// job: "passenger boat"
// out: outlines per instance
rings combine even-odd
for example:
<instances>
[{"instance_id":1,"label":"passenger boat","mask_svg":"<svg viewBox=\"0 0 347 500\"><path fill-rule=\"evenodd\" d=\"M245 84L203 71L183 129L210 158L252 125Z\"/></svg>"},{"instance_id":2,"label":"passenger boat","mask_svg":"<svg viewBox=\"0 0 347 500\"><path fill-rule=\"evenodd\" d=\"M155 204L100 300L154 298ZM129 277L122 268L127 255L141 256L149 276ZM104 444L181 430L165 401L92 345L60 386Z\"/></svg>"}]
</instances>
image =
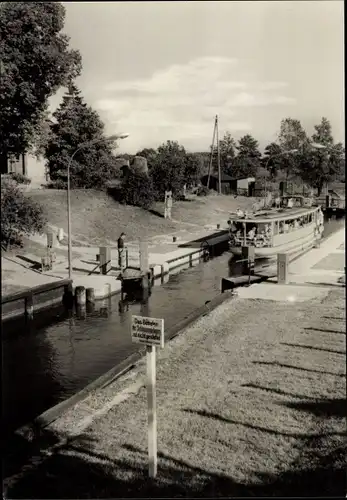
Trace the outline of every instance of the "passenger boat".
<instances>
[{"instance_id":1,"label":"passenger boat","mask_svg":"<svg viewBox=\"0 0 347 500\"><path fill-rule=\"evenodd\" d=\"M231 219L232 225L230 232L229 250L235 255L241 255L243 246L255 246L255 258L273 258L280 253L295 254L310 248L321 238L324 228L324 217L320 206L312 206L312 199L301 196L287 196L281 198L279 208L272 208L254 213L241 215Z\"/></svg>"}]
</instances>

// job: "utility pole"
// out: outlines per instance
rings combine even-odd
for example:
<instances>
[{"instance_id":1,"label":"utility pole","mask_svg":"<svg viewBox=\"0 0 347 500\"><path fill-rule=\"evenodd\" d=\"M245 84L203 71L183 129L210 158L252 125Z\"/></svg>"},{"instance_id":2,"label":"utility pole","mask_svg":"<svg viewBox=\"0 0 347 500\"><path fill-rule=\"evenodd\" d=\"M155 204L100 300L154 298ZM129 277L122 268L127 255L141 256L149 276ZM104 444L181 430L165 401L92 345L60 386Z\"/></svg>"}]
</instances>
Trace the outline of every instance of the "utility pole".
<instances>
[{"instance_id":1,"label":"utility pole","mask_svg":"<svg viewBox=\"0 0 347 500\"><path fill-rule=\"evenodd\" d=\"M209 189L210 182L210 178L212 169L213 158L214 148L215 139L217 127L217 117L216 117L214 125L213 135L211 149L209 167L208 173L207 188Z\"/></svg>"},{"instance_id":2,"label":"utility pole","mask_svg":"<svg viewBox=\"0 0 347 500\"><path fill-rule=\"evenodd\" d=\"M217 149L217 155L218 175L218 193L220 194L222 193L221 188L221 173L220 154L219 136L218 121L218 115L216 115L216 122L215 120L216 125L216 129Z\"/></svg>"},{"instance_id":3,"label":"utility pole","mask_svg":"<svg viewBox=\"0 0 347 500\"><path fill-rule=\"evenodd\" d=\"M210 158L209 167L208 173L207 188L209 188L210 182L210 178L212 170L213 162L214 149L215 145L215 139L217 142L217 153L218 175L218 189L219 195L221 192L221 185L220 164L220 158L219 143L218 122L218 115L216 115L214 125L213 136L212 141Z\"/></svg>"}]
</instances>

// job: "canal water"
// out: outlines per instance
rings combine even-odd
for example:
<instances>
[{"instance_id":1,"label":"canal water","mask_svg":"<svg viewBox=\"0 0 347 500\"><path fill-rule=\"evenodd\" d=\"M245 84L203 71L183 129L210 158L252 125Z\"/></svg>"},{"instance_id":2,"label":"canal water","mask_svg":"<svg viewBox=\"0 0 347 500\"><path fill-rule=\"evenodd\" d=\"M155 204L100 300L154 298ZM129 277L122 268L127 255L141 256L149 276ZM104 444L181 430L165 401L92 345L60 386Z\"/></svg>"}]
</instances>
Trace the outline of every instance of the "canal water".
<instances>
[{"instance_id":1,"label":"canal water","mask_svg":"<svg viewBox=\"0 0 347 500\"><path fill-rule=\"evenodd\" d=\"M131 343L130 330L131 314L148 314L153 317L164 318L167 330L221 292L221 278L240 274L240 264L235 264L230 254L226 253L170 277L166 284L153 288L148 304L148 309L144 311L141 304L131 304L125 310L119 307L120 296L116 295L102 302L96 311L88 313L86 317L70 316L60 308L56 309L52 319L52 313L39 315L29 326L21 322L7 322L2 326L3 370L3 410L5 429L13 430L25 424L46 410L76 393L137 350L138 346ZM343 226L344 221L332 219L325 226L325 237Z\"/></svg>"}]
</instances>

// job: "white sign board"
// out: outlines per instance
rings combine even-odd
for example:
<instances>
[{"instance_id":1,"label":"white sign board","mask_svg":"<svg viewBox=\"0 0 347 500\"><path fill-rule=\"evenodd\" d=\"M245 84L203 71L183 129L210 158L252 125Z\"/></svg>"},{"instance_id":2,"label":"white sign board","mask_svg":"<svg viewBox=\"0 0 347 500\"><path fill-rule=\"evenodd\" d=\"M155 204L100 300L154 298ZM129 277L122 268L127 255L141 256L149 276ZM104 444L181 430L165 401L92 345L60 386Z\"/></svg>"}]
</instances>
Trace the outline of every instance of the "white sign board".
<instances>
[{"instance_id":1,"label":"white sign board","mask_svg":"<svg viewBox=\"0 0 347 500\"><path fill-rule=\"evenodd\" d=\"M148 346L159 346L164 349L164 319L159 319L150 317L136 316L132 315L131 328L132 342L144 344Z\"/></svg>"}]
</instances>

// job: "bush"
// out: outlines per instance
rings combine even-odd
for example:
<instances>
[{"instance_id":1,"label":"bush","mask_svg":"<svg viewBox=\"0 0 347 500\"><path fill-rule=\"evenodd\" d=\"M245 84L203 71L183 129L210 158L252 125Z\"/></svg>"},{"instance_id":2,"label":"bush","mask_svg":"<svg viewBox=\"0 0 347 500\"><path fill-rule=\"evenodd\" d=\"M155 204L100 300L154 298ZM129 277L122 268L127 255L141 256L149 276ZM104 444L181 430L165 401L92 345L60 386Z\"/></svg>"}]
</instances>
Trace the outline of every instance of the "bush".
<instances>
[{"instance_id":1,"label":"bush","mask_svg":"<svg viewBox=\"0 0 347 500\"><path fill-rule=\"evenodd\" d=\"M209 195L210 191L207 187L208 186L199 186L197 190L196 191L197 196L205 196Z\"/></svg>"},{"instance_id":2,"label":"bush","mask_svg":"<svg viewBox=\"0 0 347 500\"><path fill-rule=\"evenodd\" d=\"M10 174L11 178L19 184L29 185L31 183L31 179L30 179L22 174L20 173L15 173L15 172Z\"/></svg>"},{"instance_id":3,"label":"bush","mask_svg":"<svg viewBox=\"0 0 347 500\"><path fill-rule=\"evenodd\" d=\"M147 174L139 172L129 171L122 183L120 191L120 202L129 205L137 206L148 210L152 205L155 199L155 194L152 179Z\"/></svg>"},{"instance_id":4,"label":"bush","mask_svg":"<svg viewBox=\"0 0 347 500\"><path fill-rule=\"evenodd\" d=\"M52 181L50 181L44 186L48 189L58 189L60 190L67 189L67 182L63 180L59 179Z\"/></svg>"},{"instance_id":5,"label":"bush","mask_svg":"<svg viewBox=\"0 0 347 500\"><path fill-rule=\"evenodd\" d=\"M3 180L1 184L1 232L2 248L7 249L12 243L20 244L24 235L28 235L43 231L46 221L41 205L34 201L20 190L16 182L9 180Z\"/></svg>"}]
</instances>

